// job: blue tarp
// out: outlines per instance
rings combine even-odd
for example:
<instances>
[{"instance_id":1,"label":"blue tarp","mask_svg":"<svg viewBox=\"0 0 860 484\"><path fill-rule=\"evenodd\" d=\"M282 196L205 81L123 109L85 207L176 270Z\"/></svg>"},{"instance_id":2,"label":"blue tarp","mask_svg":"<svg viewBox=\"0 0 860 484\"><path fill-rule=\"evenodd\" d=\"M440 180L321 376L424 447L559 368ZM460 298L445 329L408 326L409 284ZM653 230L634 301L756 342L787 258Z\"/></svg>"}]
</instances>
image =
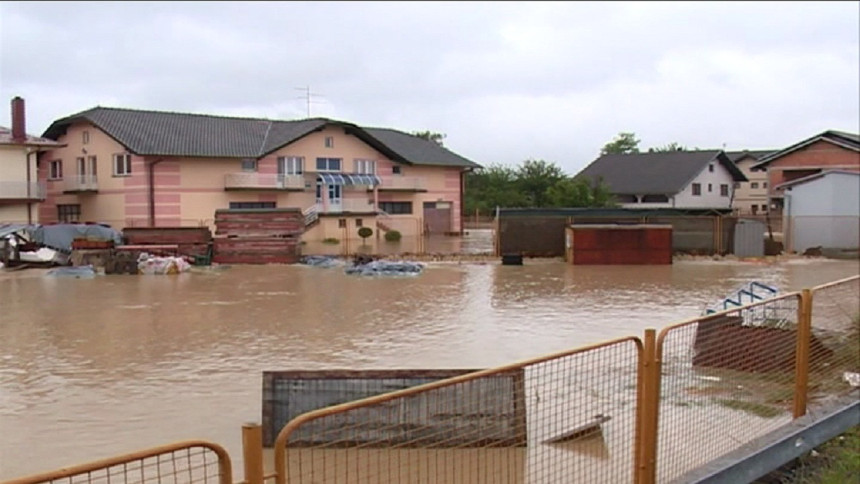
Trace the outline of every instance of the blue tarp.
<instances>
[{"instance_id":1,"label":"blue tarp","mask_svg":"<svg viewBox=\"0 0 860 484\"><path fill-rule=\"evenodd\" d=\"M355 264L345 268L345 273L366 276L413 276L421 274L425 268L424 264L416 262L400 261L375 260L364 264Z\"/></svg>"},{"instance_id":2,"label":"blue tarp","mask_svg":"<svg viewBox=\"0 0 860 484\"><path fill-rule=\"evenodd\" d=\"M111 228L100 225L90 224L54 224L50 225L33 225L29 230L33 242L58 250L65 251L71 251L71 245L73 240L77 238L84 238L94 240L111 240L118 245L122 245L122 236L120 232Z\"/></svg>"}]
</instances>

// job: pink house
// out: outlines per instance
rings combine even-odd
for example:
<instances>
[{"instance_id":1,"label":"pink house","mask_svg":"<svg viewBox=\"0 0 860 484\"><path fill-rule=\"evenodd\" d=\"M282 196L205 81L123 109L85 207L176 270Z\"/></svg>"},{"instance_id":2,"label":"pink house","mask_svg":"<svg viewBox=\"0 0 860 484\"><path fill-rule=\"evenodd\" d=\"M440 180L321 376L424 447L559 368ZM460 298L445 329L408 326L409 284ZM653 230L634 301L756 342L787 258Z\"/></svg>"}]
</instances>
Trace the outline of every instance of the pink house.
<instances>
[{"instance_id":1,"label":"pink house","mask_svg":"<svg viewBox=\"0 0 860 484\"><path fill-rule=\"evenodd\" d=\"M231 208L300 208L308 225L303 240L321 240L328 237L354 236L359 226L399 230L404 236L425 233L457 234L462 232L461 212L464 174L479 165L431 141L392 129L361 127L351 123L321 118L287 121L98 107L54 121L42 136L65 144L41 155L38 180L46 182L47 196L39 211L41 223L79 221L103 222L115 227L212 225L215 210Z\"/></svg>"}]
</instances>

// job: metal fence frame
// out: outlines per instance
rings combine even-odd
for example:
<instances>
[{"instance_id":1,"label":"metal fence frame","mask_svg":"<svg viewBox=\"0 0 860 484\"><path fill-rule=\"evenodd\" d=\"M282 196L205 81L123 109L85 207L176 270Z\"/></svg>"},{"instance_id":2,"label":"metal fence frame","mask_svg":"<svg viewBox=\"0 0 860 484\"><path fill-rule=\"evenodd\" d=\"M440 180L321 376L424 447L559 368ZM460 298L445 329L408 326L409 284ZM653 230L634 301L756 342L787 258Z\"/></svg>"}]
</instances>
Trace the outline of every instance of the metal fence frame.
<instances>
[{"instance_id":1,"label":"metal fence frame","mask_svg":"<svg viewBox=\"0 0 860 484\"><path fill-rule=\"evenodd\" d=\"M69 483L77 483L76 476L87 476L85 482L93 482L92 474L101 471L108 471L107 477L96 478L97 481L112 482L123 482L119 479L112 479L110 472L111 467L124 466L123 474L127 478L129 473L138 469L127 470L128 463L141 462L140 469L142 473L142 464L145 459L162 456L184 450L201 449L214 453L218 459L218 484L232 484L232 466L230 458L226 450L221 445L201 440L188 440L160 446L99 460L75 466L18 478L2 483L6 484L31 484L50 483L61 480L67 479ZM142 482L147 479L135 480L126 480L124 482ZM177 472L172 482L186 482L175 479ZM161 482L163 476L159 475L157 482ZM187 469L179 469L183 472Z\"/></svg>"},{"instance_id":2,"label":"metal fence frame","mask_svg":"<svg viewBox=\"0 0 860 484\"><path fill-rule=\"evenodd\" d=\"M635 475L635 470L638 466L639 455L636 444L640 441L640 415L639 410L641 399L641 368L644 348L640 339L635 337L626 337L526 360L495 368L483 370L389 393L328 407L303 414L293 419L282 428L275 441L274 450L276 484L287 484L288 472L286 454L288 440L291 434L302 425L308 422L325 417L402 398L408 397L438 389L472 381L485 377L507 373L523 369L528 366L559 359L629 342L634 344L637 357L636 366L636 399L637 405L633 427L634 437L634 444L632 449L634 466L630 473Z\"/></svg>"}]
</instances>

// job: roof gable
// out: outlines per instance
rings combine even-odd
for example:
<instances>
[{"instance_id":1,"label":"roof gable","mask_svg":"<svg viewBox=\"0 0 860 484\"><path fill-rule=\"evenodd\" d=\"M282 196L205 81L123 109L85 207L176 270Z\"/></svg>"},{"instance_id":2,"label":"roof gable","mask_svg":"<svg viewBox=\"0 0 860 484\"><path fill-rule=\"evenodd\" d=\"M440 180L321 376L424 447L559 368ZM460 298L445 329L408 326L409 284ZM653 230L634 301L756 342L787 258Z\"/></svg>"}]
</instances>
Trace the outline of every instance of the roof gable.
<instances>
[{"instance_id":1,"label":"roof gable","mask_svg":"<svg viewBox=\"0 0 860 484\"><path fill-rule=\"evenodd\" d=\"M395 161L417 164L465 167L481 166L429 141L391 129L371 128L366 129L351 123L323 118L315 118L291 121L217 116L196 114L97 107L53 122L44 133L45 138L55 139L64 134L68 126L79 121L90 122L137 155L248 158L259 158L327 126L334 125L343 127L347 133L354 135L384 155Z\"/></svg>"},{"instance_id":2,"label":"roof gable","mask_svg":"<svg viewBox=\"0 0 860 484\"><path fill-rule=\"evenodd\" d=\"M815 174L789 181L778 185L774 188L781 189L789 188L791 187L813 181L831 175L847 175L860 177L860 172L845 170L826 170Z\"/></svg>"},{"instance_id":3,"label":"roof gable","mask_svg":"<svg viewBox=\"0 0 860 484\"><path fill-rule=\"evenodd\" d=\"M746 181L746 178L722 150L706 150L702 151L681 151L629 154L613 154L600 156L576 176L584 176L594 179L601 178L610 188L613 193L642 195L651 194L674 194L681 191L713 161L717 161L729 171L735 181Z\"/></svg>"},{"instance_id":4,"label":"roof gable","mask_svg":"<svg viewBox=\"0 0 860 484\"><path fill-rule=\"evenodd\" d=\"M772 162L791 153L804 148L818 141L825 141L850 150L860 151L860 135L839 131L829 130L823 132L783 149L772 153L760 159L759 162L751 167L754 170L763 170Z\"/></svg>"}]
</instances>

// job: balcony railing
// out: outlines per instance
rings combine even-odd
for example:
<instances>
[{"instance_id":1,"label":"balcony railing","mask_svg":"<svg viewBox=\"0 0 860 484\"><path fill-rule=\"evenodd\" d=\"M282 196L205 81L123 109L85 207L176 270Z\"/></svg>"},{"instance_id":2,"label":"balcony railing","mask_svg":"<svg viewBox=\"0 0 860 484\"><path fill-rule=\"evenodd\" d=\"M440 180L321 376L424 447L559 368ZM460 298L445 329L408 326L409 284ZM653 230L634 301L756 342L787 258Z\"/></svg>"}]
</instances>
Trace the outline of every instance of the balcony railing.
<instances>
[{"instance_id":1,"label":"balcony railing","mask_svg":"<svg viewBox=\"0 0 860 484\"><path fill-rule=\"evenodd\" d=\"M317 203L316 206L317 212L324 214L349 212L354 213L376 213L377 209L372 200L362 199L343 199L338 202L333 203L329 201L325 206L321 203Z\"/></svg>"},{"instance_id":2,"label":"balcony railing","mask_svg":"<svg viewBox=\"0 0 860 484\"><path fill-rule=\"evenodd\" d=\"M414 191L426 191L425 178L422 177L392 176L382 180L382 182L378 189L383 190L391 190Z\"/></svg>"},{"instance_id":3,"label":"balcony railing","mask_svg":"<svg viewBox=\"0 0 860 484\"><path fill-rule=\"evenodd\" d=\"M262 189L283 190L287 189L296 190L301 190L305 189L305 179L303 175L285 175L271 174L249 173L233 173L231 174L226 174L224 183L225 189Z\"/></svg>"},{"instance_id":4,"label":"balcony railing","mask_svg":"<svg viewBox=\"0 0 860 484\"><path fill-rule=\"evenodd\" d=\"M45 200L46 187L44 183L20 181L0 181L0 199L7 200Z\"/></svg>"},{"instance_id":5,"label":"balcony railing","mask_svg":"<svg viewBox=\"0 0 860 484\"><path fill-rule=\"evenodd\" d=\"M70 192L98 191L98 185L97 176L94 174L88 174L84 175L76 175L63 177L63 192Z\"/></svg>"}]
</instances>

